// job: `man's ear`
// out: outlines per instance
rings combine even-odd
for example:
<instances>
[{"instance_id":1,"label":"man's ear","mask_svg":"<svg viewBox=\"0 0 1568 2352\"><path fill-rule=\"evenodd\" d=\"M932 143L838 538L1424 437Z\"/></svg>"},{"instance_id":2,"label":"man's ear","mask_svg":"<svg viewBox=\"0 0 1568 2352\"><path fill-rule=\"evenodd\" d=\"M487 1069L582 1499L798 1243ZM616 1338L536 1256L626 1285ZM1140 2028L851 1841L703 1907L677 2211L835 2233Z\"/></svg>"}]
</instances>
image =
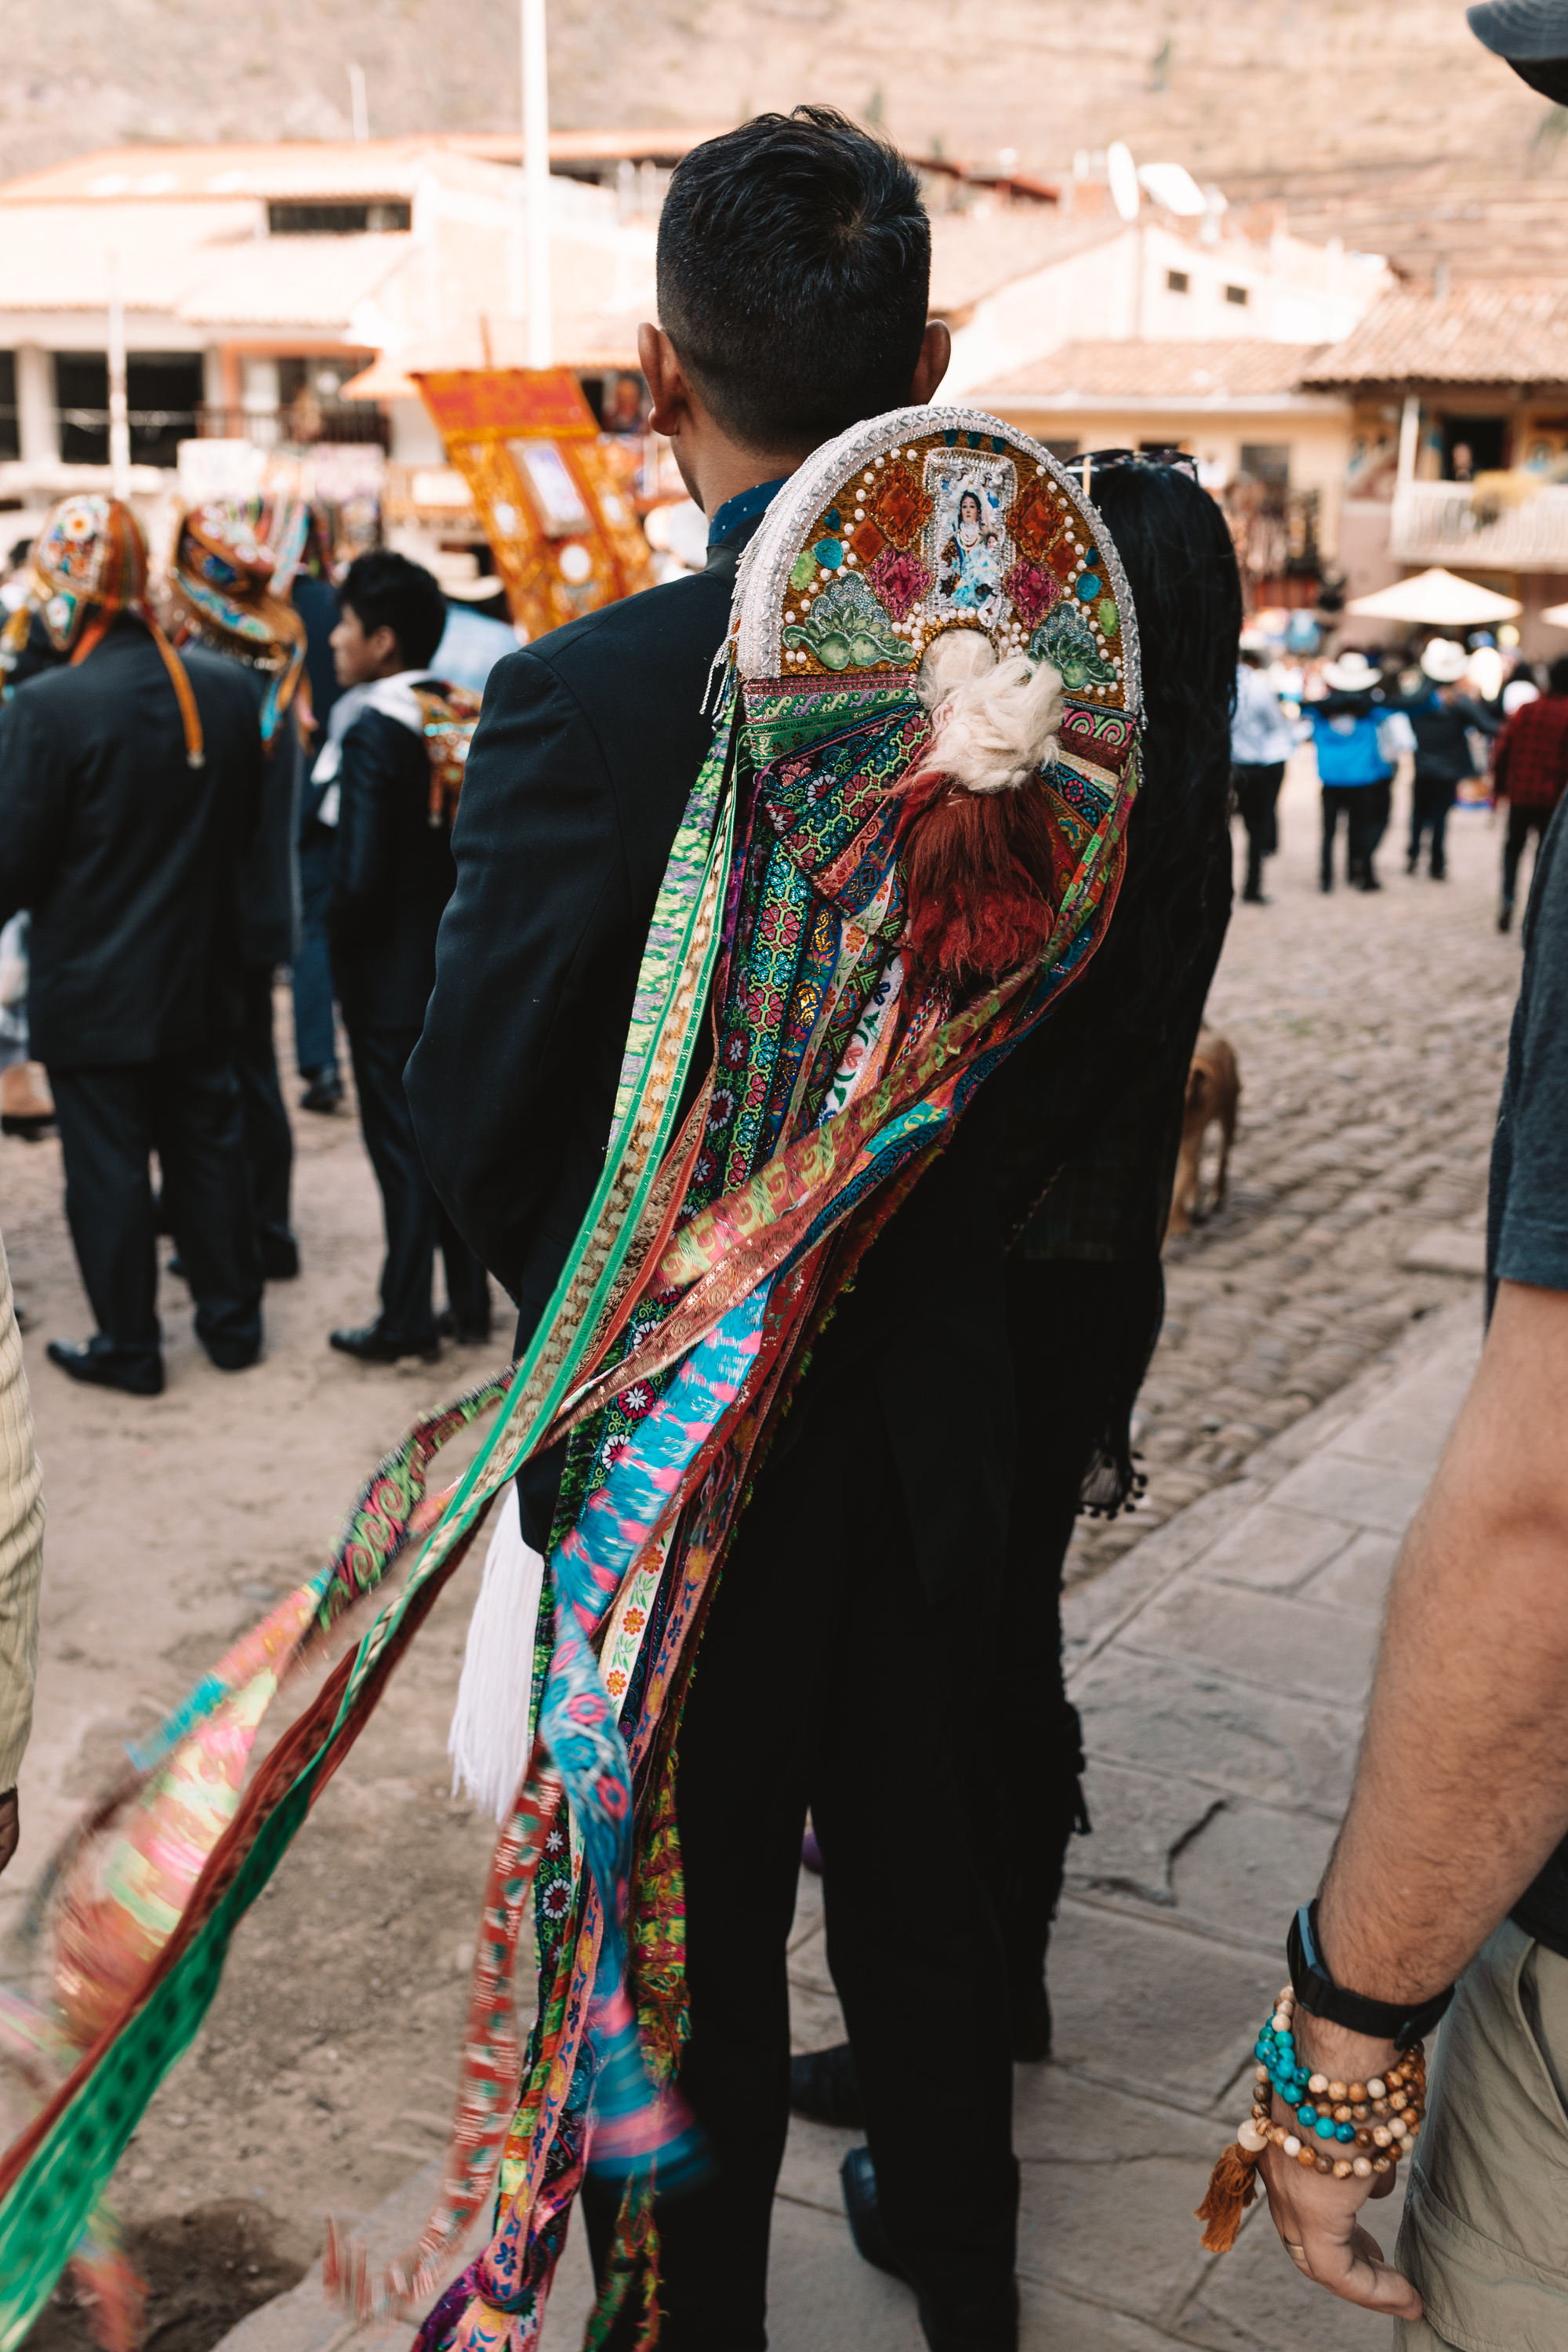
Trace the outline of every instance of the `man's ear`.
<instances>
[{"instance_id":1,"label":"man's ear","mask_svg":"<svg viewBox=\"0 0 1568 2352\"><path fill-rule=\"evenodd\" d=\"M951 361L952 337L945 321L935 320L927 323L912 378L909 398L910 404L925 404L931 400L946 373Z\"/></svg>"},{"instance_id":2,"label":"man's ear","mask_svg":"<svg viewBox=\"0 0 1568 2352\"><path fill-rule=\"evenodd\" d=\"M380 666L395 657L402 668L408 667L403 658L400 642L394 628L384 623L371 632L366 641L366 649L375 663Z\"/></svg>"},{"instance_id":3,"label":"man's ear","mask_svg":"<svg viewBox=\"0 0 1568 2352\"><path fill-rule=\"evenodd\" d=\"M643 322L637 330L638 360L650 392L649 428L673 440L690 414L690 394L681 364L667 332L649 322Z\"/></svg>"}]
</instances>

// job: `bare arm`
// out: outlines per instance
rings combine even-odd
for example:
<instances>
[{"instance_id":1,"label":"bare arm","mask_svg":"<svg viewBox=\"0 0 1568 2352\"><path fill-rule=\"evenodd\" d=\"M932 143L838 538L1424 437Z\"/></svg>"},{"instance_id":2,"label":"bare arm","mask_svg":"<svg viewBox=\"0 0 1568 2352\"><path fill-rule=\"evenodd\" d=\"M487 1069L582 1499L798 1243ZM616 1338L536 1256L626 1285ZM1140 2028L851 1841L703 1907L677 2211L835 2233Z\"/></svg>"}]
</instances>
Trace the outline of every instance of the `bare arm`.
<instances>
[{"instance_id":1,"label":"bare arm","mask_svg":"<svg viewBox=\"0 0 1568 2352\"><path fill-rule=\"evenodd\" d=\"M1562 1398L1568 1394L1568 1291L1502 1282L1480 1366L1395 1570L1367 1730L1351 1804L1321 1889L1320 1923L1324 1957L1338 1984L1387 2000L1417 2002L1450 1984L1530 1885L1568 1830L1568 1454L1563 1439ZM1306 2173L1271 2148L1262 2162L1274 2219L1300 2267L1348 2299L1414 2317L1420 2300L1354 2223L1370 2184ZM1363 2081L1394 2062L1394 2051L1297 2011L1301 2055L1330 2074Z\"/></svg>"}]
</instances>

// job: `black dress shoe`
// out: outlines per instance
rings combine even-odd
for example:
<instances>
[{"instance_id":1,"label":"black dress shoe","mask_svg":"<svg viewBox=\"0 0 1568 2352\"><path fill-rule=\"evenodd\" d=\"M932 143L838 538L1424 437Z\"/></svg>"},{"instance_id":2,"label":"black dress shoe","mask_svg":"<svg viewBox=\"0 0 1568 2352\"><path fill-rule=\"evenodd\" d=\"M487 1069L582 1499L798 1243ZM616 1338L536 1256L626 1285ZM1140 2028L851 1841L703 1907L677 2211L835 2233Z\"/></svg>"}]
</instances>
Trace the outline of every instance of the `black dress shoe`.
<instances>
[{"instance_id":1,"label":"black dress shoe","mask_svg":"<svg viewBox=\"0 0 1568 2352\"><path fill-rule=\"evenodd\" d=\"M260 1340L239 1342L204 1339L202 1343L215 1368L228 1372L237 1372L251 1368L258 1362L262 1352Z\"/></svg>"},{"instance_id":2,"label":"black dress shoe","mask_svg":"<svg viewBox=\"0 0 1568 2352\"><path fill-rule=\"evenodd\" d=\"M437 1318L437 1328L439 1336L451 1339L460 1346L479 1346L489 1344L491 1338L491 1328L488 1319L482 1328L459 1325L454 1308L449 1306Z\"/></svg>"},{"instance_id":3,"label":"black dress shoe","mask_svg":"<svg viewBox=\"0 0 1568 2352\"><path fill-rule=\"evenodd\" d=\"M379 1321L364 1327L336 1329L330 1334L330 1347L367 1364L389 1365L409 1356L429 1364L440 1360L438 1340L399 1340L386 1335Z\"/></svg>"},{"instance_id":4,"label":"black dress shoe","mask_svg":"<svg viewBox=\"0 0 1568 2352\"><path fill-rule=\"evenodd\" d=\"M790 2071L790 2105L795 2113L836 2127L864 2128L865 2118L851 2046L846 2042L822 2050L792 2057Z\"/></svg>"},{"instance_id":5,"label":"black dress shoe","mask_svg":"<svg viewBox=\"0 0 1568 2352\"><path fill-rule=\"evenodd\" d=\"M300 1108L310 1111L326 1114L332 1114L341 1108L344 1099L344 1087L335 1072L306 1074L309 1081L300 1099Z\"/></svg>"},{"instance_id":6,"label":"black dress shoe","mask_svg":"<svg viewBox=\"0 0 1568 2352\"><path fill-rule=\"evenodd\" d=\"M915 2287L919 2320L931 2352L1017 2352L1017 2291L1012 2281L957 2310L943 2308L921 2289L894 2252L881 2220L876 2175L869 2150L863 2147L847 2151L840 2171L841 2187L852 2239L861 2258L888 2274Z\"/></svg>"},{"instance_id":7,"label":"black dress shoe","mask_svg":"<svg viewBox=\"0 0 1568 2352\"><path fill-rule=\"evenodd\" d=\"M264 1278L268 1281L290 1280L298 1277L300 1271L300 1255L297 1243L291 1235L263 1234L259 1240L259 1251Z\"/></svg>"},{"instance_id":8,"label":"black dress shoe","mask_svg":"<svg viewBox=\"0 0 1568 2352\"><path fill-rule=\"evenodd\" d=\"M861 2147L847 2150L840 2169L841 2189L852 2239L860 2258L891 2276L908 2283L908 2273L889 2245L881 2219L875 2170L868 2147Z\"/></svg>"},{"instance_id":9,"label":"black dress shoe","mask_svg":"<svg viewBox=\"0 0 1568 2352\"><path fill-rule=\"evenodd\" d=\"M78 1382L117 1389L130 1394L146 1397L161 1394L164 1387L164 1370L161 1355L129 1356L97 1339L85 1344L49 1340L46 1351L49 1360Z\"/></svg>"}]
</instances>

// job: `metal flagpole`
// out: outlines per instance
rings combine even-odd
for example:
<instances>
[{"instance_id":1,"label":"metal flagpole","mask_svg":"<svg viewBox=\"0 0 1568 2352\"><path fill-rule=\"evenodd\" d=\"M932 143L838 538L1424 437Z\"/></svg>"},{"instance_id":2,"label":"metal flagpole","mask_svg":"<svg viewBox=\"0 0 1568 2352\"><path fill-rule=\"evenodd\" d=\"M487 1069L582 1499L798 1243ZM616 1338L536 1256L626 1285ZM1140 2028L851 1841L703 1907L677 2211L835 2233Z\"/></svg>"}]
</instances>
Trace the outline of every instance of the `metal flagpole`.
<instances>
[{"instance_id":1,"label":"metal flagpole","mask_svg":"<svg viewBox=\"0 0 1568 2352\"><path fill-rule=\"evenodd\" d=\"M521 35L523 154L527 215L527 362L533 370L552 367L553 358L550 239L549 129L545 0L521 0Z\"/></svg>"},{"instance_id":2,"label":"metal flagpole","mask_svg":"<svg viewBox=\"0 0 1568 2352\"><path fill-rule=\"evenodd\" d=\"M111 494L122 500L129 495L130 440L127 388L124 315L119 253L108 254L109 295L108 316L109 452Z\"/></svg>"}]
</instances>

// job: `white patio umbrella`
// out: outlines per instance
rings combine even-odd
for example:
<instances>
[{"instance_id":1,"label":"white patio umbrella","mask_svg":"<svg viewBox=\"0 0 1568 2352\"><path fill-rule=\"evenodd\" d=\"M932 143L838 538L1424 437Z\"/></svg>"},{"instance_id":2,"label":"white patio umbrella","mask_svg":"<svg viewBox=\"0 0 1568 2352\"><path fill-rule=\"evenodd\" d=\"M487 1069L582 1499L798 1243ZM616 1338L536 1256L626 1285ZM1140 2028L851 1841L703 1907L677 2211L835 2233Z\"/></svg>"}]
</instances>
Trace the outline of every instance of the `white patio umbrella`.
<instances>
[{"instance_id":1,"label":"white patio umbrella","mask_svg":"<svg viewBox=\"0 0 1568 2352\"><path fill-rule=\"evenodd\" d=\"M1441 627L1479 627L1516 617L1522 609L1519 601L1491 592L1441 568L1433 568L1388 588L1351 601L1345 608L1348 614Z\"/></svg>"}]
</instances>

